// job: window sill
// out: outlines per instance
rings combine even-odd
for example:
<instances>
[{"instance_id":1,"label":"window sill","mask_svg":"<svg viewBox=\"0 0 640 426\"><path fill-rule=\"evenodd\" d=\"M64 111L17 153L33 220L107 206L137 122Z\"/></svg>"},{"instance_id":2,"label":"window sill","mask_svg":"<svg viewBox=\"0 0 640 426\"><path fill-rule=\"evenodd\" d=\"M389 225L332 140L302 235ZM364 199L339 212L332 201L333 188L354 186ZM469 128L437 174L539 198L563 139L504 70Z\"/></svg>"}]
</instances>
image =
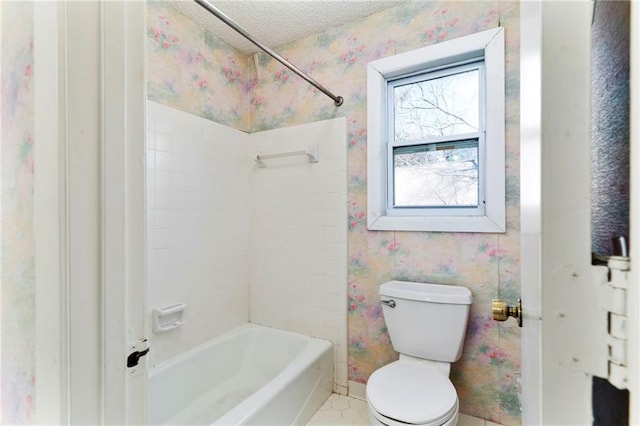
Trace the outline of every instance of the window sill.
<instances>
[{"instance_id":1,"label":"window sill","mask_svg":"<svg viewBox=\"0 0 640 426\"><path fill-rule=\"evenodd\" d=\"M381 216L371 213L368 217L368 221L367 226L369 230L376 231L380 230L391 231L421 231L444 232L462 232L485 233L502 233L506 232L505 217L473 216L450 216L438 217L434 216L430 217L420 216Z\"/></svg>"}]
</instances>

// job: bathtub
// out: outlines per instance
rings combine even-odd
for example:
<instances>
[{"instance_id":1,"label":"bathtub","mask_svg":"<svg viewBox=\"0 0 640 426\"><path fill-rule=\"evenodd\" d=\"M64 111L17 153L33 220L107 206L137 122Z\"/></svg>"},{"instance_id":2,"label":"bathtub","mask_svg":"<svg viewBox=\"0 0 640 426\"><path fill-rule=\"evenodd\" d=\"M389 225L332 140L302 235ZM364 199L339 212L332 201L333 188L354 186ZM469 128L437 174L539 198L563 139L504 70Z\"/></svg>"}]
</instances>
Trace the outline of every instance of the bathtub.
<instances>
[{"instance_id":1,"label":"bathtub","mask_svg":"<svg viewBox=\"0 0 640 426\"><path fill-rule=\"evenodd\" d=\"M147 420L152 425L289 425L306 423L331 393L333 377L333 355L331 342L252 324L246 324L174 358L150 369L148 379Z\"/></svg>"}]
</instances>

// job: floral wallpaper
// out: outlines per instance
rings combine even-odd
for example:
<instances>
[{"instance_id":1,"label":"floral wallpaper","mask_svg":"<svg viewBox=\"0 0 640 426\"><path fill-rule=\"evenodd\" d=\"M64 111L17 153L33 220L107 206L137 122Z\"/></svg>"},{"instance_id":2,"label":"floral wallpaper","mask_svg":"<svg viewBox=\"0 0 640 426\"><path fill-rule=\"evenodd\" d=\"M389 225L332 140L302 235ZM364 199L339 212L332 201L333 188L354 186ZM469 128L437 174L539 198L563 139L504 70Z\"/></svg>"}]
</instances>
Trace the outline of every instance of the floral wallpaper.
<instances>
[{"instance_id":1,"label":"floral wallpaper","mask_svg":"<svg viewBox=\"0 0 640 426\"><path fill-rule=\"evenodd\" d=\"M148 99L245 131L249 131L249 105L247 101L253 82L248 76L250 58L206 32L191 20L173 9L167 2L152 1L148 3L147 22L147 63L150 70L147 74Z\"/></svg>"},{"instance_id":2,"label":"floral wallpaper","mask_svg":"<svg viewBox=\"0 0 640 426\"><path fill-rule=\"evenodd\" d=\"M0 94L1 102L0 129L2 144L0 154L1 183L0 226L1 309L0 327L1 363L1 402L0 423L5 424L29 424L34 420L35 350L35 292L33 214L34 129L33 90L33 2L0 2L1 18L1 88Z\"/></svg>"},{"instance_id":3,"label":"floral wallpaper","mask_svg":"<svg viewBox=\"0 0 640 426\"><path fill-rule=\"evenodd\" d=\"M516 425L521 423L519 392L520 353L520 330L513 320L501 324L491 320L490 299L500 297L514 304L520 291L519 117L519 3L512 1L413 1L294 42L276 49L281 54L346 101L337 109L331 100L265 54L259 54L256 73L252 61L233 56L238 68L230 67L229 47L213 42L214 36L205 33L207 51L203 53L211 74L199 75L199 62L189 60L192 49L181 45L180 38L192 37L197 31L192 23L171 8L149 3L149 99L204 116L199 96L194 96L195 74L208 80L207 90L220 95L204 102L211 111L209 118L244 130L259 131L344 116L348 124L348 286L349 380L365 383L375 369L396 359L397 355L391 345L380 308L378 290L380 285L390 278L466 286L472 291L474 299L463 355L453 366L451 377L459 395L461 412L503 424ZM366 65L369 61L492 28L504 26L506 39L506 124L507 233L491 234L367 231L366 226ZM237 82L229 83L227 68L239 70ZM247 120L230 120L229 105ZM193 76L179 81L175 74ZM173 36L179 40L173 48ZM230 92L230 85L239 89Z\"/></svg>"}]
</instances>

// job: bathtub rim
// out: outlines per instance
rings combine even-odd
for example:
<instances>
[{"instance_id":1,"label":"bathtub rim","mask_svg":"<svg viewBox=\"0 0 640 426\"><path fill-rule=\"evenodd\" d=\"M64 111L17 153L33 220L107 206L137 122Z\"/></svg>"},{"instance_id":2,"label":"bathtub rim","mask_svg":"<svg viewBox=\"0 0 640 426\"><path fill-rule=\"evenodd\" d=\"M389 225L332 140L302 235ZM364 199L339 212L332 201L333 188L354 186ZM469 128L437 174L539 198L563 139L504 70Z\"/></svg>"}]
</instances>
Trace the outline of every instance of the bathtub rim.
<instances>
[{"instance_id":1,"label":"bathtub rim","mask_svg":"<svg viewBox=\"0 0 640 426\"><path fill-rule=\"evenodd\" d=\"M255 323L249 322L236 327L224 333L214 337L170 358L148 367L147 370L148 379L178 364L188 358L192 355L218 343L221 343L238 335L254 330L267 329L278 333L282 333L291 335L305 339L317 340L326 343L329 347L333 347L333 343L327 339L306 335L288 330L284 330Z\"/></svg>"}]
</instances>

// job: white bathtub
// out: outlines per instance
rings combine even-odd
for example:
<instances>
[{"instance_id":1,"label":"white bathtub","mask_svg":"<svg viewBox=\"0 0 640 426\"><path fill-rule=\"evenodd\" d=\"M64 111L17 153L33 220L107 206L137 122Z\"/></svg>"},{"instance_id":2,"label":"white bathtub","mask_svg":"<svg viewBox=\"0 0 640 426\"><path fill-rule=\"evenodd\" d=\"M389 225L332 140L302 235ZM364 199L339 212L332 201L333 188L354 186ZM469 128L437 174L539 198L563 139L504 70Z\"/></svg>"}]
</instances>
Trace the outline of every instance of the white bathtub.
<instances>
[{"instance_id":1,"label":"white bathtub","mask_svg":"<svg viewBox=\"0 0 640 426\"><path fill-rule=\"evenodd\" d=\"M251 324L247 324L161 364L149 370L147 412L148 425L290 425L306 423L331 393L333 377L333 354L330 342L301 335Z\"/></svg>"}]
</instances>

